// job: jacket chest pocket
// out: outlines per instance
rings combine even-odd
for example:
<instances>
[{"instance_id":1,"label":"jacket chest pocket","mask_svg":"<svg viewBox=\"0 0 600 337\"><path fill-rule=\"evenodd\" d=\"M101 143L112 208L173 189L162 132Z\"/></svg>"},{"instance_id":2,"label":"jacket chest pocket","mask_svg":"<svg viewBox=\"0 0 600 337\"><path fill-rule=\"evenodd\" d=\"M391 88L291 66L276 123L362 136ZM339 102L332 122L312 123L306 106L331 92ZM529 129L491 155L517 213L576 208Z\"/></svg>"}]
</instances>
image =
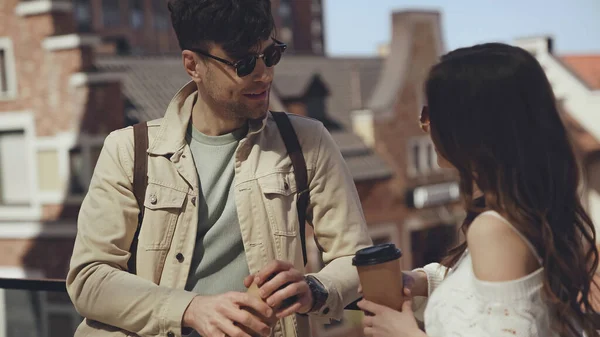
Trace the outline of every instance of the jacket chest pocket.
<instances>
[{"instance_id":1,"label":"jacket chest pocket","mask_svg":"<svg viewBox=\"0 0 600 337\"><path fill-rule=\"evenodd\" d=\"M262 177L257 180L262 191L266 210L273 233L273 234L283 236L296 236L298 232L297 199L297 188L293 172L277 172Z\"/></svg>"},{"instance_id":2,"label":"jacket chest pocket","mask_svg":"<svg viewBox=\"0 0 600 337\"><path fill-rule=\"evenodd\" d=\"M144 204L145 210L143 221L139 236L140 247L146 250L151 251L168 250L171 244L178 218L181 213L187 193L171 188L150 183L147 188Z\"/></svg>"}]
</instances>

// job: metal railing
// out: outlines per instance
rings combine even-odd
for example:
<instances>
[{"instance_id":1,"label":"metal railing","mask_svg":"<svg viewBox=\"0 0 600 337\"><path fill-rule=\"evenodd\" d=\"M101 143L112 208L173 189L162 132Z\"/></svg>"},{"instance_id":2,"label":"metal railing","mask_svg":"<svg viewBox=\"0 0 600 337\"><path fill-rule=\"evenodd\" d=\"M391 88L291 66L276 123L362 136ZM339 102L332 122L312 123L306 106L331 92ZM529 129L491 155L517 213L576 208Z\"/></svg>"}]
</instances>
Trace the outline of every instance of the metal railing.
<instances>
[{"instance_id":1,"label":"metal railing","mask_svg":"<svg viewBox=\"0 0 600 337\"><path fill-rule=\"evenodd\" d=\"M14 279L0 278L0 288L3 289L19 290L38 291L61 292L66 293L66 281L59 279Z\"/></svg>"},{"instance_id":2,"label":"metal railing","mask_svg":"<svg viewBox=\"0 0 600 337\"><path fill-rule=\"evenodd\" d=\"M0 278L0 337L38 336L43 337L59 337L72 336L82 319L73 306L67 294L65 280L55 279L14 279Z\"/></svg>"},{"instance_id":3,"label":"metal railing","mask_svg":"<svg viewBox=\"0 0 600 337\"><path fill-rule=\"evenodd\" d=\"M82 319L76 312L67 296L65 279L14 279L0 278L0 337L13 337L29 335L34 335L40 337L57 337L72 336L77 326ZM600 314L592 314L596 328L600 330Z\"/></svg>"}]
</instances>

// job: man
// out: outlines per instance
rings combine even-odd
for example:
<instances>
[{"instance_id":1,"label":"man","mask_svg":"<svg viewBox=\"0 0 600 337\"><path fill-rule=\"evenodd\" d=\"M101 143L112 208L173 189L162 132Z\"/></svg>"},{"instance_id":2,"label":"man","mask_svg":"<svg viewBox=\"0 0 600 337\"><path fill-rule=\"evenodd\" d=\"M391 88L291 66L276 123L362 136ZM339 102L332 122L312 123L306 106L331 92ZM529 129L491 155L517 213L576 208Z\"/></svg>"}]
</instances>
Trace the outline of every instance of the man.
<instances>
[{"instance_id":1,"label":"man","mask_svg":"<svg viewBox=\"0 0 600 337\"><path fill-rule=\"evenodd\" d=\"M149 122L148 181L143 207L143 220L137 242L135 275L128 267L130 248L136 234L139 209L133 192L134 160L134 138L132 128L117 130L107 137L78 219L78 231L67 282L69 293L76 308L85 319L75 336L180 336L191 332L195 336L309 336L308 315L337 319L342 317L344 307L357 298L358 278L350 259L356 251L371 244L353 180L336 145L322 124L309 118L289 116L306 161L310 199L306 214L326 264L324 269L314 275L305 275L296 205L298 190L294 168L272 114L268 110L273 73L285 46L272 37L274 27L269 0L174 0L169 3L173 25L182 50L183 65L192 80L173 97L163 119ZM254 284L258 285L260 298L248 295L247 288ZM273 327L266 324L274 314L279 321ZM291 299L292 304L282 305L285 299Z\"/></svg>"}]
</instances>

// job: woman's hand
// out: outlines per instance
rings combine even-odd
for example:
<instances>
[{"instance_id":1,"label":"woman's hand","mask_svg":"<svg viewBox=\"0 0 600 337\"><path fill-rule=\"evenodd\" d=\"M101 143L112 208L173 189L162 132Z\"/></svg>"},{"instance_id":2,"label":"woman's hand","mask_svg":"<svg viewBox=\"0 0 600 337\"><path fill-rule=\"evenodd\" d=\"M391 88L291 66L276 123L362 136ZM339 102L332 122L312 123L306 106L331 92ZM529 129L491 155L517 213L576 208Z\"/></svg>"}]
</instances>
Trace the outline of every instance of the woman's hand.
<instances>
[{"instance_id":1,"label":"woman's hand","mask_svg":"<svg viewBox=\"0 0 600 337\"><path fill-rule=\"evenodd\" d=\"M363 319L364 334L368 337L426 337L425 333L419 329L416 320L412 311L412 301L410 297L410 290L405 288L405 294L408 299L403 303L402 312L397 311L387 307L365 300L359 301L358 306L367 314Z\"/></svg>"}]
</instances>

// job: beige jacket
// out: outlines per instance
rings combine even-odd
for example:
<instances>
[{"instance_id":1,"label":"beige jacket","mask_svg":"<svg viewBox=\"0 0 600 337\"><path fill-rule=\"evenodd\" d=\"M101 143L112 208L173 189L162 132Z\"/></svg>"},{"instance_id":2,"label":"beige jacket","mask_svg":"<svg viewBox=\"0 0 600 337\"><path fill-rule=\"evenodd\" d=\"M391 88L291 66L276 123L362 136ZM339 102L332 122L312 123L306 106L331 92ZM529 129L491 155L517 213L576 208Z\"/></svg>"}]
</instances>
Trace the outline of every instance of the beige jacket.
<instances>
[{"instance_id":1,"label":"beige jacket","mask_svg":"<svg viewBox=\"0 0 600 337\"><path fill-rule=\"evenodd\" d=\"M138 207L132 191L133 159L133 132L131 127L112 132L106 139L79 215L77 236L67 281L68 292L78 312L86 318L75 333L76 337L109 336L182 336L182 315L195 294L184 290L196 241L198 217L196 200L199 190L195 165L185 135L194 101L197 97L196 86L191 81L176 94L163 119L149 122L148 186L144 204L146 208L137 251L137 276L127 272L128 251L137 226ZM297 133L306 159L311 200L307 217L314 228L326 267L315 275L329 291L327 303L316 316L340 319L345 306L357 298L358 275L350 260L356 251L371 244L358 196L352 178L336 145L321 123L305 117L291 116L292 123ZM247 137L240 141L235 156L235 199L249 270L253 274L274 259L292 262L298 270L304 271L296 208L296 187L292 165L274 120L270 115L262 121L252 123ZM308 317L294 315L280 321L274 329L273 336L298 337L310 336Z\"/></svg>"}]
</instances>

